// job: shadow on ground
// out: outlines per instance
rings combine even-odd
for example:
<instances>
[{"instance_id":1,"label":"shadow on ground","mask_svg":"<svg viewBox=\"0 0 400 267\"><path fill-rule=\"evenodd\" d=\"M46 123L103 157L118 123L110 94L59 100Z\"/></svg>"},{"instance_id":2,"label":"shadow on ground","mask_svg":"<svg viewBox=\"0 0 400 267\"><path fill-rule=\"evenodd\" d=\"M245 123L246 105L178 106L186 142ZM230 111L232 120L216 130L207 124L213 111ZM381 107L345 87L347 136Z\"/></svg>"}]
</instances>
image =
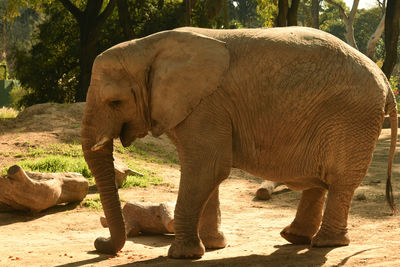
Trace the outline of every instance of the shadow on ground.
<instances>
[{"instance_id":1,"label":"shadow on ground","mask_svg":"<svg viewBox=\"0 0 400 267\"><path fill-rule=\"evenodd\" d=\"M43 211L39 213L28 212L22 211L16 211L0 212L0 226L2 226L20 222L27 222L32 221L38 219L47 215L63 212L73 210L79 205L80 205L80 202L72 202L74 203L60 204Z\"/></svg>"},{"instance_id":2,"label":"shadow on ground","mask_svg":"<svg viewBox=\"0 0 400 267\"><path fill-rule=\"evenodd\" d=\"M118 266L189 266L187 265L193 266L248 266L305 266L301 264L307 264L307 266L321 266L325 264L327 260L327 255L333 248L309 248L308 246L288 245L284 245L282 246L276 246L277 250L269 255L252 255L204 261L188 260L176 260L165 257L160 257L146 261L136 262L130 264L120 265ZM365 251L358 251L353 254L343 259L337 266L343 266L353 256L363 253Z\"/></svg>"}]
</instances>

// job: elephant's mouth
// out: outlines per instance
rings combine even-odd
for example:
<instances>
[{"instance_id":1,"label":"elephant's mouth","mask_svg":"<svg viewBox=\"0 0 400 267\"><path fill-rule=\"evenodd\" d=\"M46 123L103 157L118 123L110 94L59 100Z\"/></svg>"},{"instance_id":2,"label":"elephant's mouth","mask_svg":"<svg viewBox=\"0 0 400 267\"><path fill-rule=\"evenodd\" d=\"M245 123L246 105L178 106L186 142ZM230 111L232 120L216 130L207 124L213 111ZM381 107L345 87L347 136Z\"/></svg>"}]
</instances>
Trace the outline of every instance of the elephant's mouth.
<instances>
[{"instance_id":1,"label":"elephant's mouth","mask_svg":"<svg viewBox=\"0 0 400 267\"><path fill-rule=\"evenodd\" d=\"M133 134L131 128L130 130L129 124L125 123L122 127L121 132L119 137L121 142L124 147L127 147L131 145L137 138L141 138L147 135L147 132L141 132Z\"/></svg>"}]
</instances>

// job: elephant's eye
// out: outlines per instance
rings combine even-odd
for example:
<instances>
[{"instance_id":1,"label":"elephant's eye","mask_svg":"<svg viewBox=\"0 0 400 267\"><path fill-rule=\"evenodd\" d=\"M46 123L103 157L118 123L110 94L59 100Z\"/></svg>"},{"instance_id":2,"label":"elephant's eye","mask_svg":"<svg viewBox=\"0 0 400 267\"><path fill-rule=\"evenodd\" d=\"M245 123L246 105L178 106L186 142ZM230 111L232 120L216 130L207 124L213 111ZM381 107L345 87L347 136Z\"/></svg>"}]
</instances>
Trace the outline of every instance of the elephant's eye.
<instances>
[{"instance_id":1,"label":"elephant's eye","mask_svg":"<svg viewBox=\"0 0 400 267\"><path fill-rule=\"evenodd\" d=\"M111 101L110 100L109 105L111 108L116 108L120 106L122 102L123 101L117 100L113 100L115 101Z\"/></svg>"}]
</instances>

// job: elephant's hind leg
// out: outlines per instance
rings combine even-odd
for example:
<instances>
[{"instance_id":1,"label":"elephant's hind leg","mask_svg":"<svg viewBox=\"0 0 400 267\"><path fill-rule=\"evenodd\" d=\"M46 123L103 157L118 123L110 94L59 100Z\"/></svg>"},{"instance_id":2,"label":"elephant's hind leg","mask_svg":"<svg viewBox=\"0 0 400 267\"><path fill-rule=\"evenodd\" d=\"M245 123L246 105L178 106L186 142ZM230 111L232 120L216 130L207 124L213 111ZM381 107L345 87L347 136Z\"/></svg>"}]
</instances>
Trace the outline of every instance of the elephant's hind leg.
<instances>
[{"instance_id":1,"label":"elephant's hind leg","mask_svg":"<svg viewBox=\"0 0 400 267\"><path fill-rule=\"evenodd\" d=\"M318 230L322 219L322 213L324 204L326 197L326 190L321 188L314 188L312 189L304 190L302 194L294 221L283 229L280 234L284 238L288 241L294 244L310 244L312 238Z\"/></svg>"},{"instance_id":2,"label":"elephant's hind leg","mask_svg":"<svg viewBox=\"0 0 400 267\"><path fill-rule=\"evenodd\" d=\"M315 247L321 247L344 246L348 245L350 242L347 231L347 220L351 201L355 190L357 186L351 185L346 186L342 185L331 185L329 189L327 203L324 214L321 227L316 236L312 240L311 245Z\"/></svg>"}]
</instances>

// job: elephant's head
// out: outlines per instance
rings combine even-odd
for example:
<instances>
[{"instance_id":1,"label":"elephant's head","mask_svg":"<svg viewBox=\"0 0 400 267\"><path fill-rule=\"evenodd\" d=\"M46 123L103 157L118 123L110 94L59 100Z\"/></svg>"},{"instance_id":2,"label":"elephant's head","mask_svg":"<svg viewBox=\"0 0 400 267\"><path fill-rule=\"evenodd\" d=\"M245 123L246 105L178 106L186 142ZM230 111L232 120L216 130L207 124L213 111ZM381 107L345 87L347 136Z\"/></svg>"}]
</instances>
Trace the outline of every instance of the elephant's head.
<instances>
[{"instance_id":1,"label":"elephant's head","mask_svg":"<svg viewBox=\"0 0 400 267\"><path fill-rule=\"evenodd\" d=\"M202 99L215 91L220 84L223 75L229 64L229 55L224 43L208 37L183 30L175 30L158 33L144 38L123 43L111 48L98 56L94 62L91 81L87 96L87 102L82 125L82 145L85 158L96 181L107 222L111 235L108 239L98 238L95 243L96 248L101 252L113 254L123 247L126 237L124 224L117 190L115 186L113 164L113 144L112 140L119 137L124 146L128 146L137 138L143 137L150 131L154 136L158 136L179 124L196 106Z\"/></svg>"}]
</instances>

